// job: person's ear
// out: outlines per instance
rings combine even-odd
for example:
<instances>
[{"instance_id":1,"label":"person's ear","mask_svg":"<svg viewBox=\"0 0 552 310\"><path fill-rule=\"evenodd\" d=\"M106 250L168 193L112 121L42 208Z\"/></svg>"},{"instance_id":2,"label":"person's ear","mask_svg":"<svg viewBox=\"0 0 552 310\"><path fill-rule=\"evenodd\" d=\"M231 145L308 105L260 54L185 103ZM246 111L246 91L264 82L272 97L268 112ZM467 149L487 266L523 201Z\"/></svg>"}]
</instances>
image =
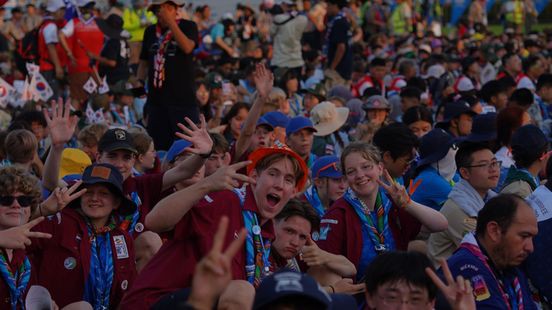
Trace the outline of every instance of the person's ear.
<instances>
[{"instance_id":1,"label":"person's ear","mask_svg":"<svg viewBox=\"0 0 552 310\"><path fill-rule=\"evenodd\" d=\"M137 162L140 163L143 161L144 156L143 154L139 154L135 156Z\"/></svg>"},{"instance_id":2,"label":"person's ear","mask_svg":"<svg viewBox=\"0 0 552 310\"><path fill-rule=\"evenodd\" d=\"M486 234L490 237L488 238L494 242L494 243L498 243L501 240L502 236L502 231L499 225L496 221L490 221L487 225L486 230Z\"/></svg>"},{"instance_id":3,"label":"person's ear","mask_svg":"<svg viewBox=\"0 0 552 310\"><path fill-rule=\"evenodd\" d=\"M229 152L225 152L224 154L224 158L223 160L225 166L230 165L231 161L231 154Z\"/></svg>"},{"instance_id":4,"label":"person's ear","mask_svg":"<svg viewBox=\"0 0 552 310\"><path fill-rule=\"evenodd\" d=\"M450 127L453 128L458 128L458 124L459 120L455 118L456 119L452 119L450 122Z\"/></svg>"},{"instance_id":5,"label":"person's ear","mask_svg":"<svg viewBox=\"0 0 552 310\"><path fill-rule=\"evenodd\" d=\"M317 178L313 180L314 185L318 188L320 188L324 186L324 179L326 178Z\"/></svg>"},{"instance_id":6,"label":"person's ear","mask_svg":"<svg viewBox=\"0 0 552 310\"><path fill-rule=\"evenodd\" d=\"M384 163L387 162L393 162L394 160L391 155L390 151L385 151L383 154L382 158Z\"/></svg>"},{"instance_id":7,"label":"person's ear","mask_svg":"<svg viewBox=\"0 0 552 310\"><path fill-rule=\"evenodd\" d=\"M257 181L260 175L260 174L256 169L252 169L250 173L249 172L249 177L250 177L256 182L249 185L253 188L251 189L255 189Z\"/></svg>"},{"instance_id":8,"label":"person's ear","mask_svg":"<svg viewBox=\"0 0 552 310\"><path fill-rule=\"evenodd\" d=\"M365 291L365 297L368 309L376 309L375 301L373 296L367 291Z\"/></svg>"},{"instance_id":9,"label":"person's ear","mask_svg":"<svg viewBox=\"0 0 552 310\"><path fill-rule=\"evenodd\" d=\"M462 167L458 169L458 173L459 172L461 177L466 180L469 181L470 177L470 173L468 168Z\"/></svg>"}]
</instances>

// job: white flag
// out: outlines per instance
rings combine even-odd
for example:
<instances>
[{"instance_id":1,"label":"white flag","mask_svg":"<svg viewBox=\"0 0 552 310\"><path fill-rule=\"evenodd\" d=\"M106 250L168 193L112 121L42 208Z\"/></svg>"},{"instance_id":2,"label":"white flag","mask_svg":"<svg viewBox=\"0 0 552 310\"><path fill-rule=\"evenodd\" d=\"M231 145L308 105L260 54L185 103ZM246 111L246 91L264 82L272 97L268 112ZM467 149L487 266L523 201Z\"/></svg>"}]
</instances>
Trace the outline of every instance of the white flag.
<instances>
[{"instance_id":1,"label":"white flag","mask_svg":"<svg viewBox=\"0 0 552 310\"><path fill-rule=\"evenodd\" d=\"M1 78L0 79L0 105L3 109L7 106L8 102L13 95L15 91L15 90L11 85Z\"/></svg>"},{"instance_id":2,"label":"white flag","mask_svg":"<svg viewBox=\"0 0 552 310\"><path fill-rule=\"evenodd\" d=\"M26 63L26 68L28 72L28 73L31 77L35 75L35 74L40 72L40 67L38 65L31 63Z\"/></svg>"},{"instance_id":3,"label":"white flag","mask_svg":"<svg viewBox=\"0 0 552 310\"><path fill-rule=\"evenodd\" d=\"M42 101L46 101L52 97L54 93L52 89L46 80L40 72L36 72L33 76L31 81L30 90L31 91L33 100L37 101L41 100Z\"/></svg>"},{"instance_id":4,"label":"white flag","mask_svg":"<svg viewBox=\"0 0 552 310\"><path fill-rule=\"evenodd\" d=\"M83 89L90 94L94 93L97 90L98 86L95 80L91 77L89 77L89 78L85 84L84 83Z\"/></svg>"},{"instance_id":5,"label":"white flag","mask_svg":"<svg viewBox=\"0 0 552 310\"><path fill-rule=\"evenodd\" d=\"M98 90L98 93L101 95L109 92L109 87L106 80L106 79L105 75Z\"/></svg>"},{"instance_id":6,"label":"white flag","mask_svg":"<svg viewBox=\"0 0 552 310\"><path fill-rule=\"evenodd\" d=\"M91 124L96 123L96 119L95 114L90 104L88 104L85 113L89 124Z\"/></svg>"}]
</instances>

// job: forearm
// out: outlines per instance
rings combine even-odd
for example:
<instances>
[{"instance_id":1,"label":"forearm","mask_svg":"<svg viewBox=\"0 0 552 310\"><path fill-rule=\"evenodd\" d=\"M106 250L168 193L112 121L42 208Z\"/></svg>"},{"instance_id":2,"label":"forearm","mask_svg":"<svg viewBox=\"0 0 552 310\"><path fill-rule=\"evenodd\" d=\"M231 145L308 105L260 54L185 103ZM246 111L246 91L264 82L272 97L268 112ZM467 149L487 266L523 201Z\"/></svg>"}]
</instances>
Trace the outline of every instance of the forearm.
<instances>
[{"instance_id":1,"label":"forearm","mask_svg":"<svg viewBox=\"0 0 552 310\"><path fill-rule=\"evenodd\" d=\"M169 27L170 29L173 33L175 39L180 48L184 51L184 53L188 54L192 53L192 52L195 47L195 42L187 37L180 29L177 23L175 22L176 23L171 23Z\"/></svg>"},{"instance_id":2,"label":"forearm","mask_svg":"<svg viewBox=\"0 0 552 310\"><path fill-rule=\"evenodd\" d=\"M327 253L328 257L328 261L325 265L326 268L332 272L337 274L344 278L348 278L353 277L357 274L356 266L345 257L341 255L337 255L329 253Z\"/></svg>"},{"instance_id":3,"label":"forearm","mask_svg":"<svg viewBox=\"0 0 552 310\"><path fill-rule=\"evenodd\" d=\"M406 207L406 211L411 215L417 219L423 226L427 227L430 232L439 232L445 230L448 226L448 222L444 215L437 211L431 208L411 200Z\"/></svg>"},{"instance_id":4,"label":"forearm","mask_svg":"<svg viewBox=\"0 0 552 310\"><path fill-rule=\"evenodd\" d=\"M345 44L343 43L341 43L337 46L335 54L330 66L330 69L335 70L336 67L338 66L342 59L345 53Z\"/></svg>"},{"instance_id":5,"label":"forearm","mask_svg":"<svg viewBox=\"0 0 552 310\"><path fill-rule=\"evenodd\" d=\"M63 150L63 145L52 145L50 149L49 153L46 159L44 166L42 182L43 187L51 191L52 191L58 186L59 182L59 171L61 163L61 159Z\"/></svg>"},{"instance_id":6,"label":"forearm","mask_svg":"<svg viewBox=\"0 0 552 310\"><path fill-rule=\"evenodd\" d=\"M233 54L234 51L233 50L230 46L227 45L221 37L218 37L215 42L216 42L218 46L229 54Z\"/></svg>"},{"instance_id":7,"label":"forearm","mask_svg":"<svg viewBox=\"0 0 552 310\"><path fill-rule=\"evenodd\" d=\"M172 187L177 183L192 177L200 168L204 165L205 159L198 155L194 154L184 161L180 163L176 166L166 172L163 177L163 181L162 190L166 190Z\"/></svg>"},{"instance_id":8,"label":"forearm","mask_svg":"<svg viewBox=\"0 0 552 310\"><path fill-rule=\"evenodd\" d=\"M54 44L48 44L47 47L49 57L54 66L56 70L61 69L61 64Z\"/></svg>"},{"instance_id":9,"label":"forearm","mask_svg":"<svg viewBox=\"0 0 552 310\"><path fill-rule=\"evenodd\" d=\"M236 148L235 157L238 158L248 149L251 143L251 139L255 131L257 121L260 118L263 107L268 98L257 95L255 99L254 103L246 119L241 133L236 143Z\"/></svg>"},{"instance_id":10,"label":"forearm","mask_svg":"<svg viewBox=\"0 0 552 310\"><path fill-rule=\"evenodd\" d=\"M148 72L149 62L145 60L140 60L137 72L137 76L138 80L143 81L145 81L147 77Z\"/></svg>"},{"instance_id":11,"label":"forearm","mask_svg":"<svg viewBox=\"0 0 552 310\"><path fill-rule=\"evenodd\" d=\"M98 57L95 57L98 62L103 65L110 67L115 67L117 63L116 60L109 59L101 56L96 56Z\"/></svg>"},{"instance_id":12,"label":"forearm","mask_svg":"<svg viewBox=\"0 0 552 310\"><path fill-rule=\"evenodd\" d=\"M63 32L60 31L58 36L62 47L65 51L66 52L68 57L72 57L72 51L71 51L67 42L67 39L63 33Z\"/></svg>"},{"instance_id":13,"label":"forearm","mask_svg":"<svg viewBox=\"0 0 552 310\"><path fill-rule=\"evenodd\" d=\"M168 196L156 204L150 213L146 217L146 226L153 231L159 233L173 229L176 224L187 214L192 207L210 191L210 187L208 185L209 179L203 179L203 180L184 189L176 192Z\"/></svg>"}]
</instances>

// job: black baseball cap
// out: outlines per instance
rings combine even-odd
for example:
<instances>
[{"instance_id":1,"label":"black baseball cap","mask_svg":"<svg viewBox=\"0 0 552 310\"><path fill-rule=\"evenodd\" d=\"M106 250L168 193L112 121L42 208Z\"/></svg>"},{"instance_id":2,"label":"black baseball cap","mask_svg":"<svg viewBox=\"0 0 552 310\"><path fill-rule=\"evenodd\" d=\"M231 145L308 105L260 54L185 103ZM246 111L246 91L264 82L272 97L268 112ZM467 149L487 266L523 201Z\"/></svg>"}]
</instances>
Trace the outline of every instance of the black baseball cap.
<instances>
[{"instance_id":1,"label":"black baseball cap","mask_svg":"<svg viewBox=\"0 0 552 310\"><path fill-rule=\"evenodd\" d=\"M109 152L117 150L125 150L129 151L133 153L137 153L132 136L128 132L123 129L115 128L107 131L101 138L98 144L98 152Z\"/></svg>"}]
</instances>

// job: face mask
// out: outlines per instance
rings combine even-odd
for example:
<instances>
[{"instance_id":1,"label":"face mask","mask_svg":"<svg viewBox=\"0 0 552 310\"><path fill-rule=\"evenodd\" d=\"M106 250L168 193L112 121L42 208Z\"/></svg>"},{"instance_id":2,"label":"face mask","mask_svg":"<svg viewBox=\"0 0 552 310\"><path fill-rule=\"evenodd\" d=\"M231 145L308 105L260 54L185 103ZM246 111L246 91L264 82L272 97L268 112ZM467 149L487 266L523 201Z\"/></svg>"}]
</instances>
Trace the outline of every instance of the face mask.
<instances>
[{"instance_id":1,"label":"face mask","mask_svg":"<svg viewBox=\"0 0 552 310\"><path fill-rule=\"evenodd\" d=\"M455 155L457 151L457 148L450 148L446 156L440 160L430 165L437 170L440 176L444 177L447 181L451 181L456 173L457 168L455 161Z\"/></svg>"},{"instance_id":2,"label":"face mask","mask_svg":"<svg viewBox=\"0 0 552 310\"><path fill-rule=\"evenodd\" d=\"M138 97L134 99L134 104L135 110L137 115L136 115L138 119L142 119L143 115L143 110L147 100L147 98L146 96L142 97L144 98Z\"/></svg>"}]
</instances>

